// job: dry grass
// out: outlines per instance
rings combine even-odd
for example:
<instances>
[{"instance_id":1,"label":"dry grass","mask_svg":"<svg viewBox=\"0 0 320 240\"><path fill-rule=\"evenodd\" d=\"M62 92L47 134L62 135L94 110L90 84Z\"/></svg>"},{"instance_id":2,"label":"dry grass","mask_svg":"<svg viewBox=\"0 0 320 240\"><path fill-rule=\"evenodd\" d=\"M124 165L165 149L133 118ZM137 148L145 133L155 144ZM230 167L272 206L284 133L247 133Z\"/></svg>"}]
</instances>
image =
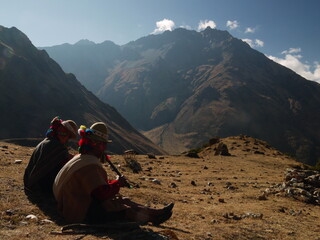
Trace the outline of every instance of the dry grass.
<instances>
[{"instance_id":1,"label":"dry grass","mask_svg":"<svg viewBox=\"0 0 320 240\"><path fill-rule=\"evenodd\" d=\"M33 148L24 147L6 143L0 143L0 239L101 239L176 239L174 235L183 240L192 239L293 239L313 240L320 239L320 206L310 205L293 199L275 196L268 196L266 200L257 200L265 188L283 181L285 169L299 164L286 156L260 142L250 138L231 137L223 140L228 146L232 156L226 157L213 155L211 148L207 148L198 159L181 156L163 156L163 159L150 159L143 155L138 155L137 159L144 171L138 174L133 174L126 168L120 165L119 169L132 181L139 184L140 188L134 189L123 189L122 193L136 201L154 207L159 207L174 200L175 204L173 217L160 227L146 226L139 231L71 235L53 235L51 231L58 231L62 227L56 223L49 223L43 220L50 219L36 206L30 203L23 192L22 176ZM125 163L122 156L112 156L112 162L121 165ZM249 217L238 220L232 219L232 215L240 216L248 213ZM25 218L30 214L37 216L39 220L29 220ZM152 178L158 179L161 184L152 183ZM24 160L20 165L13 162L18 159ZM112 175L110 168L106 167L107 171ZM228 184L235 189L227 189Z\"/></svg>"}]
</instances>

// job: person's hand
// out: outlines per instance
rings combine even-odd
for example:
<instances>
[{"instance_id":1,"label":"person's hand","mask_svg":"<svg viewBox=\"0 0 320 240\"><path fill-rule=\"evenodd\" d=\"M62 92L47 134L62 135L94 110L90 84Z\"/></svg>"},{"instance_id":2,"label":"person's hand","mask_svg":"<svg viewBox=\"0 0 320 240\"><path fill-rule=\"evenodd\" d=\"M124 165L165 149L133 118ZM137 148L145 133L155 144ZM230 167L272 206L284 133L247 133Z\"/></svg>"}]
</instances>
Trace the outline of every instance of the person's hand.
<instances>
[{"instance_id":1,"label":"person's hand","mask_svg":"<svg viewBox=\"0 0 320 240\"><path fill-rule=\"evenodd\" d=\"M125 177L124 176L120 176L120 178L118 175L117 179L120 185L120 187L125 187L129 185Z\"/></svg>"}]
</instances>

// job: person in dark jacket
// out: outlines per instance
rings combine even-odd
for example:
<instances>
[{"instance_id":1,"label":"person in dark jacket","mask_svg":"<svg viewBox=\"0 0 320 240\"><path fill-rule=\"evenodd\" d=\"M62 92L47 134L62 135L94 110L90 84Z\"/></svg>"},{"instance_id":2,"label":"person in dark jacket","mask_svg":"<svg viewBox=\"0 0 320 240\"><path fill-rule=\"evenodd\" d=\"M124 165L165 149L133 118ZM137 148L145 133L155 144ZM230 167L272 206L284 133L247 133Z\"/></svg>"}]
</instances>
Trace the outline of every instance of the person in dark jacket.
<instances>
[{"instance_id":1,"label":"person in dark jacket","mask_svg":"<svg viewBox=\"0 0 320 240\"><path fill-rule=\"evenodd\" d=\"M53 197L52 187L55 178L57 174L67 161L71 159L73 156L69 154L66 144L70 139L76 139L78 126L74 121L70 120L62 121L59 117L55 117L51 122L51 125L46 134L46 138L36 146L36 147L25 170L24 177L24 186L25 192L28 196L39 197Z\"/></svg>"}]
</instances>

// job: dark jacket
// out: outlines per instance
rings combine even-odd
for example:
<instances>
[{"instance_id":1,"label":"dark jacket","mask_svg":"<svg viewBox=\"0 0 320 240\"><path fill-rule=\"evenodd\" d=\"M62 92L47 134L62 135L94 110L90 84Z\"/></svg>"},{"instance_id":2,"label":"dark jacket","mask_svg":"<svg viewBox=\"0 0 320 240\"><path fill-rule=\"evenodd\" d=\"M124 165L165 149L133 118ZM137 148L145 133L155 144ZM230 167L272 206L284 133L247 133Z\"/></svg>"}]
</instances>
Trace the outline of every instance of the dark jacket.
<instances>
[{"instance_id":1,"label":"dark jacket","mask_svg":"<svg viewBox=\"0 0 320 240\"><path fill-rule=\"evenodd\" d=\"M38 144L33 153L24 174L24 185L26 193L34 194L47 195L53 195L52 190L53 183L56 176L59 171L68 160L69 159L69 155L67 147L59 142L57 138L46 138Z\"/></svg>"}]
</instances>

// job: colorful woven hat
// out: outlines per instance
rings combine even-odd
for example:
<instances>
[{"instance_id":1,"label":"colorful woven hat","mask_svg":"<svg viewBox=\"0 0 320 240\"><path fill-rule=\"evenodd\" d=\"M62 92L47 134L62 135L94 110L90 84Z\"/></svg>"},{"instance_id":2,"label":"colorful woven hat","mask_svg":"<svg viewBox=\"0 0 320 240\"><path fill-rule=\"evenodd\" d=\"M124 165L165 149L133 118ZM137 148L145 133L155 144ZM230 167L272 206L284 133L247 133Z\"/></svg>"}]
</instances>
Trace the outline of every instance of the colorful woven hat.
<instances>
[{"instance_id":1,"label":"colorful woven hat","mask_svg":"<svg viewBox=\"0 0 320 240\"><path fill-rule=\"evenodd\" d=\"M71 135L71 137L69 138L76 139L77 135L78 126L77 125L73 120L65 120L67 121L62 121L61 124L68 130Z\"/></svg>"},{"instance_id":2,"label":"colorful woven hat","mask_svg":"<svg viewBox=\"0 0 320 240\"><path fill-rule=\"evenodd\" d=\"M102 122L98 122L96 123L95 123L89 128L83 125L81 125L79 130L78 131L79 135L85 138L86 138L90 139L94 141L107 142L113 142L110 140L108 140L108 132L106 124Z\"/></svg>"}]
</instances>

